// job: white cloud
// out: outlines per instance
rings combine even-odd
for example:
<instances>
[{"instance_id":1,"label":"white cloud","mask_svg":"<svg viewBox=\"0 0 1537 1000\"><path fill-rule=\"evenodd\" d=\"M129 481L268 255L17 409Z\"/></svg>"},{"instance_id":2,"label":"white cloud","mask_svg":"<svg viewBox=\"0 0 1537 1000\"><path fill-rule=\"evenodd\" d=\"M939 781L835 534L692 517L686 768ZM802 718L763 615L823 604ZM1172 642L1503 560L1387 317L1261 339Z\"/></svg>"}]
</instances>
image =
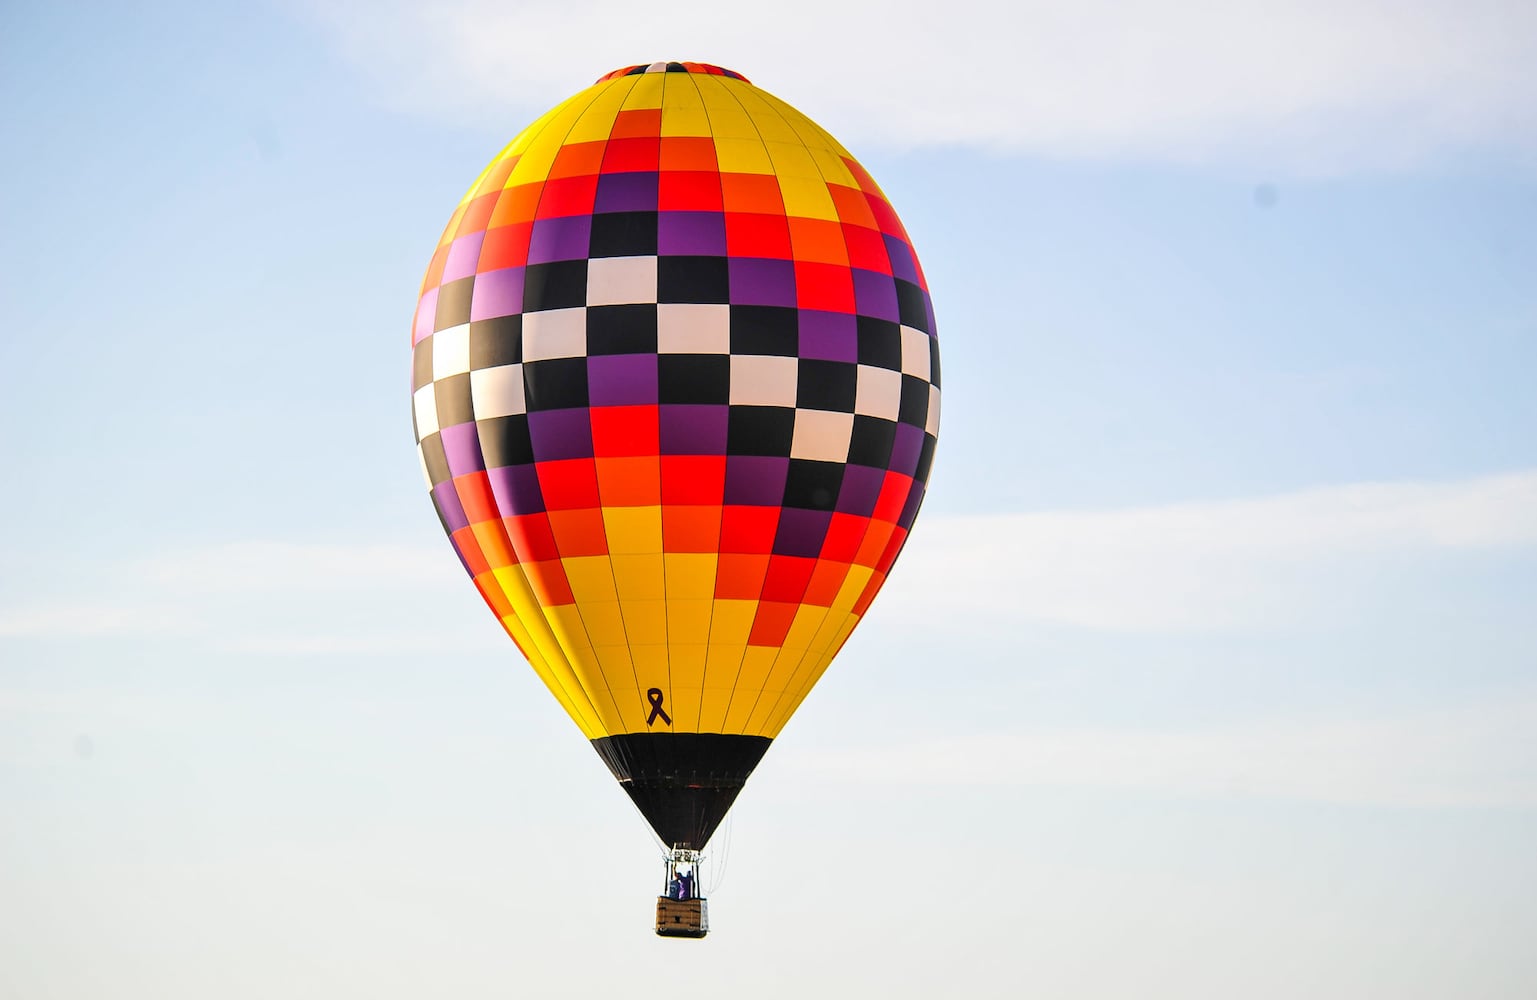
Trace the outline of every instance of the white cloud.
<instances>
[{"instance_id":1,"label":"white cloud","mask_svg":"<svg viewBox=\"0 0 1537 1000\"><path fill-rule=\"evenodd\" d=\"M481 604L446 543L431 546L310 544L275 541L239 541L169 552L97 568L89 578L70 581L79 587L73 595L38 599L0 610L0 638L173 638L231 651L276 654L395 653L410 651L503 650L507 641ZM464 627L472 619L485 628Z\"/></svg>"},{"instance_id":2,"label":"white cloud","mask_svg":"<svg viewBox=\"0 0 1537 1000\"><path fill-rule=\"evenodd\" d=\"M617 66L668 58L697 59L729 66L806 111L851 145L965 143L1047 155L1229 161L1278 169L1335 170L1412 163L1466 146L1537 150L1537 8L1517 0L1292 0L1186 0L1127 5L1110 1L928 4L909 0L856 0L835 4L790 0L770 8L740 8L697 0L645 5L603 0L579 4L474 0L428 5L335 0L304 10L327 26L388 102L431 114L456 113L486 124L505 113L530 117Z\"/></svg>"},{"instance_id":3,"label":"white cloud","mask_svg":"<svg viewBox=\"0 0 1537 1000\"><path fill-rule=\"evenodd\" d=\"M1247 797L1404 806L1537 806L1537 770L1533 770L1531 735L1537 728L1537 696L1524 693L1498 702L1387 718L1269 720L1250 725L1158 730L1127 728L1043 728L868 748L820 748L808 754L789 749L775 754L775 765L815 781L893 781L943 784L1040 785L1127 789L1198 796Z\"/></svg>"},{"instance_id":4,"label":"white cloud","mask_svg":"<svg viewBox=\"0 0 1537 1000\"><path fill-rule=\"evenodd\" d=\"M1406 555L1511 549L1537 545L1537 471L1449 483L1361 484L1323 488L1264 498L1110 511L1073 511L921 518L894 574L870 613L886 631L953 621L973 635L1031 620L1118 630L1201 630L1284 626L1324 614L1360 576ZM242 541L174 552L97 569L75 596L0 608L0 637L178 636L208 641L230 650L304 654L460 647L502 651L506 643L447 547Z\"/></svg>"},{"instance_id":5,"label":"white cloud","mask_svg":"<svg viewBox=\"0 0 1537 1000\"><path fill-rule=\"evenodd\" d=\"M889 627L961 619L973 628L1035 620L1107 629L1202 630L1285 625L1352 605L1354 589L1373 573L1385 573L1397 557L1537 545L1537 471L1450 483L1362 484L1322 488L1265 498L1098 512L1050 512L920 519L896 569L871 612Z\"/></svg>"}]
</instances>

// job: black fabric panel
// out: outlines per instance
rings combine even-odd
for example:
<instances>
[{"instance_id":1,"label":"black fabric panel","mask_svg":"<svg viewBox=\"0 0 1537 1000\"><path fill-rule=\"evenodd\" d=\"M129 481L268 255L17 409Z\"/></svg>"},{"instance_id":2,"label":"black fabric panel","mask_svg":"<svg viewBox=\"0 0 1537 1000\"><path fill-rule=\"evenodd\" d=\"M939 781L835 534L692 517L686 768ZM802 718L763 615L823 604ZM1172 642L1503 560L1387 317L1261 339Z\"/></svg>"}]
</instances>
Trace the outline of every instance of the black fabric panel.
<instances>
[{"instance_id":1,"label":"black fabric panel","mask_svg":"<svg viewBox=\"0 0 1537 1000\"><path fill-rule=\"evenodd\" d=\"M795 417L794 408L738 405L729 407L727 435L727 455L749 455L779 457L789 455L792 447Z\"/></svg>"},{"instance_id":2,"label":"black fabric panel","mask_svg":"<svg viewBox=\"0 0 1537 1000\"><path fill-rule=\"evenodd\" d=\"M530 434L527 414L516 414L477 421L477 430L485 467L489 469L508 467L533 463L535 459Z\"/></svg>"},{"instance_id":3,"label":"black fabric panel","mask_svg":"<svg viewBox=\"0 0 1537 1000\"><path fill-rule=\"evenodd\" d=\"M652 211L601 213L593 215L590 242L590 256L596 258L640 256L656 256L658 244L658 212Z\"/></svg>"},{"instance_id":4,"label":"black fabric panel","mask_svg":"<svg viewBox=\"0 0 1537 1000\"><path fill-rule=\"evenodd\" d=\"M902 279L896 279L896 287L898 299L900 321L903 325L932 334L928 327L927 311L924 293L920 287Z\"/></svg>"},{"instance_id":5,"label":"black fabric panel","mask_svg":"<svg viewBox=\"0 0 1537 1000\"><path fill-rule=\"evenodd\" d=\"M661 839L669 847L701 851L726 814L747 779L772 742L766 737L738 735L673 733L637 733L595 739L592 745Z\"/></svg>"},{"instance_id":6,"label":"black fabric panel","mask_svg":"<svg viewBox=\"0 0 1537 1000\"><path fill-rule=\"evenodd\" d=\"M443 284L439 288L434 324L434 332L468 323L470 319L471 301L474 279L470 276Z\"/></svg>"},{"instance_id":7,"label":"black fabric panel","mask_svg":"<svg viewBox=\"0 0 1537 1000\"><path fill-rule=\"evenodd\" d=\"M789 307L737 305L733 303L730 307L730 349L732 354L746 355L797 357L799 352L799 310Z\"/></svg>"},{"instance_id":8,"label":"black fabric panel","mask_svg":"<svg viewBox=\"0 0 1537 1000\"><path fill-rule=\"evenodd\" d=\"M580 307L585 306L587 289L587 259L528 265L525 272L523 311L528 312ZM441 292L438 316L442 317ZM465 322L469 318L466 311Z\"/></svg>"},{"instance_id":9,"label":"black fabric panel","mask_svg":"<svg viewBox=\"0 0 1537 1000\"><path fill-rule=\"evenodd\" d=\"M659 400L661 404L708 404L725 405L729 403L730 378L730 359L729 355L662 354L658 356Z\"/></svg>"},{"instance_id":10,"label":"black fabric panel","mask_svg":"<svg viewBox=\"0 0 1537 1000\"><path fill-rule=\"evenodd\" d=\"M589 393L587 357L553 359L524 363L523 368L525 385L526 407L529 412L545 410L584 407L589 406Z\"/></svg>"},{"instance_id":11,"label":"black fabric panel","mask_svg":"<svg viewBox=\"0 0 1537 1000\"><path fill-rule=\"evenodd\" d=\"M856 408L858 366L847 362L803 358L798 361L797 407L851 414Z\"/></svg>"},{"instance_id":12,"label":"black fabric panel","mask_svg":"<svg viewBox=\"0 0 1537 1000\"><path fill-rule=\"evenodd\" d=\"M929 381L915 376L902 375L898 421L921 428L926 426L930 389Z\"/></svg>"},{"instance_id":13,"label":"black fabric panel","mask_svg":"<svg viewBox=\"0 0 1537 1000\"><path fill-rule=\"evenodd\" d=\"M656 354L658 346L658 318L656 304L624 304L588 307L586 315L587 351L589 356L619 354Z\"/></svg>"},{"instance_id":14,"label":"black fabric panel","mask_svg":"<svg viewBox=\"0 0 1537 1000\"><path fill-rule=\"evenodd\" d=\"M896 422L866 415L855 415L849 454L849 463L885 470L889 466L895 438Z\"/></svg>"},{"instance_id":15,"label":"black fabric panel","mask_svg":"<svg viewBox=\"0 0 1537 1000\"><path fill-rule=\"evenodd\" d=\"M899 324L860 315L857 319L857 356L858 364L898 371L902 369L901 336Z\"/></svg>"},{"instance_id":16,"label":"black fabric panel","mask_svg":"<svg viewBox=\"0 0 1537 1000\"><path fill-rule=\"evenodd\" d=\"M469 333L469 358L471 371L517 363L522 361L521 347L522 343L521 329L522 316L514 315L470 322Z\"/></svg>"},{"instance_id":17,"label":"black fabric panel","mask_svg":"<svg viewBox=\"0 0 1537 1000\"><path fill-rule=\"evenodd\" d=\"M658 259L658 301L662 303L701 303L722 304L729 303L729 270L727 258L706 256L663 256Z\"/></svg>"},{"instance_id":18,"label":"black fabric panel","mask_svg":"<svg viewBox=\"0 0 1537 1000\"><path fill-rule=\"evenodd\" d=\"M420 342L413 348L412 365L412 393L433 381L432 366L433 341L429 338Z\"/></svg>"},{"instance_id":19,"label":"black fabric panel","mask_svg":"<svg viewBox=\"0 0 1537 1000\"><path fill-rule=\"evenodd\" d=\"M783 507L813 510L831 510L840 491L844 469L844 463L797 459L791 458L783 502Z\"/></svg>"}]
</instances>

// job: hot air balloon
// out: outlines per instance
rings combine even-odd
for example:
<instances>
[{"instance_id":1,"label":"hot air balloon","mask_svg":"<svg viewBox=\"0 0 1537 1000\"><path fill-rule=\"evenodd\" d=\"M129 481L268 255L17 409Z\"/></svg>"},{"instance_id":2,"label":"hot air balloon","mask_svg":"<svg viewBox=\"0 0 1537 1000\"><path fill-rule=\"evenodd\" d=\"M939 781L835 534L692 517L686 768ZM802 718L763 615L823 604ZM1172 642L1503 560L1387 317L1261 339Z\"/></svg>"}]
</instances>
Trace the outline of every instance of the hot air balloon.
<instances>
[{"instance_id":1,"label":"hot air balloon","mask_svg":"<svg viewBox=\"0 0 1537 1000\"><path fill-rule=\"evenodd\" d=\"M475 586L534 670L588 739L664 845L669 878L690 870L760 759L864 615L903 547L924 495L939 426L940 369L934 318L926 281L903 225L867 171L819 125L734 72L709 64L668 62L619 68L551 110L521 132L477 178L451 217L425 275L413 329L413 413L420 458L442 526ZM708 920L698 896L658 899L658 932L703 937Z\"/></svg>"}]
</instances>

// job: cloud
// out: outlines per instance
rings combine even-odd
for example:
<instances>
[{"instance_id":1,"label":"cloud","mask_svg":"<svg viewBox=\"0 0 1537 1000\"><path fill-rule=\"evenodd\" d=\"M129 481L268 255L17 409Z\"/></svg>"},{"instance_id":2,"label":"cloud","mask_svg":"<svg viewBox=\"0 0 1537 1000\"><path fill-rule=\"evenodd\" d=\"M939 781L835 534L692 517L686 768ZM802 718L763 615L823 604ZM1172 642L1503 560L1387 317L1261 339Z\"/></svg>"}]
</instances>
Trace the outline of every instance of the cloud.
<instances>
[{"instance_id":1,"label":"cloud","mask_svg":"<svg viewBox=\"0 0 1537 1000\"><path fill-rule=\"evenodd\" d=\"M205 644L225 651L282 654L390 653L505 648L505 636L478 606L479 600L446 544L430 546L316 544L247 540L190 548L99 567L88 579L67 581L80 588L73 594L39 598L0 611L0 638L149 639L160 637ZM486 627L464 628L469 617Z\"/></svg>"},{"instance_id":2,"label":"cloud","mask_svg":"<svg viewBox=\"0 0 1537 1000\"><path fill-rule=\"evenodd\" d=\"M1041 728L866 748L819 748L815 753L787 750L775 756L775 765L811 781L1049 786L1128 789L1195 796L1244 797L1419 807L1537 806L1537 772L1531 768L1531 734L1537 727L1537 695L1523 692L1498 702L1385 718L1267 720L1247 725L1163 730L1124 728Z\"/></svg>"},{"instance_id":3,"label":"cloud","mask_svg":"<svg viewBox=\"0 0 1537 1000\"><path fill-rule=\"evenodd\" d=\"M1070 511L921 518L892 578L871 612L888 632L952 621L972 635L1013 628L1023 619L1100 629L1197 631L1284 626L1351 605L1340 596L1373 572L1399 571L1396 561L1406 556L1516 550L1537 545L1537 470L1460 482L1346 485L1263 498L1109 511ZM231 651L314 654L464 648L503 650L505 641L445 546L310 544L275 541L239 541L177 551L100 568L71 596L0 608L0 638L172 636L205 641Z\"/></svg>"},{"instance_id":4,"label":"cloud","mask_svg":"<svg viewBox=\"0 0 1537 1000\"><path fill-rule=\"evenodd\" d=\"M911 146L958 143L1051 156L1238 162L1251 166L1330 171L1411 164L1468 146L1537 151L1537 7L1514 0L1352 0L1292 0L1187 0L1125 5L1114 1L926 4L911 0L856 0L835 4L790 0L770 8L735 8L699 0L643 5L606 0L585 3L465 1L430 5L332 0L303 10L320 21L390 103L432 115L459 114L484 124L505 111L531 117L614 67L660 59L698 59L728 66L801 108L849 143Z\"/></svg>"},{"instance_id":5,"label":"cloud","mask_svg":"<svg viewBox=\"0 0 1537 1000\"><path fill-rule=\"evenodd\" d=\"M1400 560L1537 546L1537 470L1451 483L1361 484L1321 488L1264 498L1093 512L1056 512L921 518L890 581L872 610L890 628L961 619L973 628L1035 620L1104 629L1201 630L1282 626L1350 609L1360 599L1360 588L1380 583L1382 574L1401 573Z\"/></svg>"}]
</instances>

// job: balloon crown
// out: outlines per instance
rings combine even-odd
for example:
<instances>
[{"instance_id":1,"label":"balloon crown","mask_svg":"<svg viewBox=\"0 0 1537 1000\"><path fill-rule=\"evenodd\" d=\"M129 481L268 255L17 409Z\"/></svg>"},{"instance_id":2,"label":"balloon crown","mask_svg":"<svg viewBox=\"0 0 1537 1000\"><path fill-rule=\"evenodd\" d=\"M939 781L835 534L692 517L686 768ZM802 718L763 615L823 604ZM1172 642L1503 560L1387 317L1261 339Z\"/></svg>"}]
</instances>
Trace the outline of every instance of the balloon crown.
<instances>
[{"instance_id":1,"label":"balloon crown","mask_svg":"<svg viewBox=\"0 0 1537 1000\"><path fill-rule=\"evenodd\" d=\"M723 76L751 83L746 77L734 71L708 63L665 61L623 67L612 71L599 78L595 83L601 83L622 76L649 73L693 73Z\"/></svg>"}]
</instances>

